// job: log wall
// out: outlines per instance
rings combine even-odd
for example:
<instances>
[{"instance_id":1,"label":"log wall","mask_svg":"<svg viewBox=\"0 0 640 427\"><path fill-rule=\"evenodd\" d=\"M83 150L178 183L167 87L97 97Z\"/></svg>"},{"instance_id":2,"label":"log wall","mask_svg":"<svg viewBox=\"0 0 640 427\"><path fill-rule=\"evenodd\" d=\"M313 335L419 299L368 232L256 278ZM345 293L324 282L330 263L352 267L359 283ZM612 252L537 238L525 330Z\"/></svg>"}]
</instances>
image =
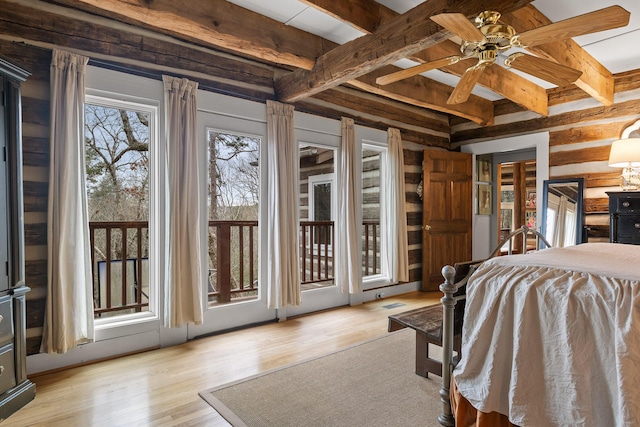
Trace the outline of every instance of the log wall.
<instances>
[{"instance_id":1,"label":"log wall","mask_svg":"<svg viewBox=\"0 0 640 427\"><path fill-rule=\"evenodd\" d=\"M0 55L18 63L33 74L22 85L23 178L25 237L25 275L26 285L32 289L26 296L27 305L26 326L27 348L28 354L38 353L42 332L47 285L47 207L48 201L50 112L49 105L49 65L51 61L51 52L47 50L21 45L0 40Z\"/></svg>"},{"instance_id":2,"label":"log wall","mask_svg":"<svg viewBox=\"0 0 640 427\"><path fill-rule=\"evenodd\" d=\"M483 128L456 119L452 121L452 144L456 146L498 138L548 131L550 135L549 175L551 179L558 178L581 177L585 179L585 189L584 200L589 241L609 241L608 198L605 191L619 190L619 177L622 170L611 168L607 165L611 141L620 138L623 129L640 119L640 70L615 75L615 90L614 105L604 106L575 88L564 90L555 89L549 91L549 116L545 118L530 112L525 111L511 103L501 101L496 104L496 125Z\"/></svg>"}]
</instances>

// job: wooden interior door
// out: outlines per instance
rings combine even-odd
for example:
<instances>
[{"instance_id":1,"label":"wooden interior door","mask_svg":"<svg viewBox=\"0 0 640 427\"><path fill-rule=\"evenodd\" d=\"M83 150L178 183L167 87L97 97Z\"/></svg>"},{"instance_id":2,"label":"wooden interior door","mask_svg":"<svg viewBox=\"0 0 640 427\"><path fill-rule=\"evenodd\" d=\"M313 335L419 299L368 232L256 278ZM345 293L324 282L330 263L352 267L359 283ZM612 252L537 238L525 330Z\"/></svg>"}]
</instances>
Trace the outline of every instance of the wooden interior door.
<instances>
[{"instance_id":1,"label":"wooden interior door","mask_svg":"<svg viewBox=\"0 0 640 427\"><path fill-rule=\"evenodd\" d=\"M422 241L423 245L422 270L422 291L435 291L443 281L441 270L444 265L472 260L472 216L473 212L472 177L472 154L431 150L424 150L423 171L423 212Z\"/></svg>"}]
</instances>

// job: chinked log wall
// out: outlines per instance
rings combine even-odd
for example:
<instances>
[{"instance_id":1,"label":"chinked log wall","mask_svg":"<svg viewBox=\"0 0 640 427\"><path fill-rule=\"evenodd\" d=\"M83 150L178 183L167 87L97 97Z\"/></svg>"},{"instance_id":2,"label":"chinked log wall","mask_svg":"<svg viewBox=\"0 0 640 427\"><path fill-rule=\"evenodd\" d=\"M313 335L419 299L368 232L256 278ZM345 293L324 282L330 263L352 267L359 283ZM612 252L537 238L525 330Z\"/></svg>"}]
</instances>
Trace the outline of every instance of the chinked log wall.
<instances>
[{"instance_id":1,"label":"chinked log wall","mask_svg":"<svg viewBox=\"0 0 640 427\"><path fill-rule=\"evenodd\" d=\"M162 72L186 77L200 82L200 89L227 94L260 102L273 98L274 70L270 67L244 59L240 61L207 49L193 48L184 43L176 43L141 30L129 33L122 25L114 28L73 18L64 13L56 14L11 3L4 3L0 21L0 55L14 61L30 71L32 75L23 85L23 137L26 253L26 283L33 289L27 296L27 350L30 355L39 351L47 292L47 220L49 157L49 71L52 46L77 50L90 57L157 79ZM338 120L343 116L351 117L360 125L386 130L390 126L400 128L404 141L426 147L449 148L449 124L447 115L425 111L394 101L384 101L348 88L336 88L295 104L296 110ZM410 275L410 281L421 281L421 231L422 204L415 191L421 178L422 149L414 147L404 150L408 228Z\"/></svg>"},{"instance_id":2,"label":"chinked log wall","mask_svg":"<svg viewBox=\"0 0 640 427\"><path fill-rule=\"evenodd\" d=\"M549 116L545 118L523 110L512 103L497 102L495 113L497 125L482 128L458 121L452 122L452 144L457 145L470 143L477 141L548 131L550 135L549 178L583 177L585 181L585 190L584 199L589 241L608 241L609 232L608 201L606 191L619 189L619 178L621 170L608 167L608 159L611 142L620 137L623 129L640 119L640 69L614 75L615 85L615 103L610 106L604 106L576 88L562 90L558 89L549 90Z\"/></svg>"}]
</instances>

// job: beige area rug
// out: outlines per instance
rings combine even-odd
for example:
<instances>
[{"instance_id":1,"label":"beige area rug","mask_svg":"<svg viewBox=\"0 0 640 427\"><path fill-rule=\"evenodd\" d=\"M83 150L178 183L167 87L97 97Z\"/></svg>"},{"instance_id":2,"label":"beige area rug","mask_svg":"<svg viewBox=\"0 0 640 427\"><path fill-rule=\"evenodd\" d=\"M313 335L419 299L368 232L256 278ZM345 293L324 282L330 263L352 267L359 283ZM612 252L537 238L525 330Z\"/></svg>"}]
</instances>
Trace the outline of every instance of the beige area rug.
<instances>
[{"instance_id":1,"label":"beige area rug","mask_svg":"<svg viewBox=\"0 0 640 427\"><path fill-rule=\"evenodd\" d=\"M439 396L440 378L436 376L428 379L415 375L415 331L404 329L329 354L263 373L243 380L204 391L199 394L233 426L266 427L282 427L391 426L395 427L438 426L437 418L442 408Z\"/></svg>"}]
</instances>

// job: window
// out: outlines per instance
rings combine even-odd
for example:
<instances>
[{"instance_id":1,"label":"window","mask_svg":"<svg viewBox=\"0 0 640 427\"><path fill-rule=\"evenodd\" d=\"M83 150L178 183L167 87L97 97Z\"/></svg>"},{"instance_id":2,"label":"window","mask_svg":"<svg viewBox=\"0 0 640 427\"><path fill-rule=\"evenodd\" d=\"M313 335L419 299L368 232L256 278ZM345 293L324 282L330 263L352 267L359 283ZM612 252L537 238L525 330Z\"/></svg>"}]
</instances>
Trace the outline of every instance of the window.
<instances>
[{"instance_id":1,"label":"window","mask_svg":"<svg viewBox=\"0 0 640 427\"><path fill-rule=\"evenodd\" d=\"M337 204L337 197L335 183L335 149L327 147L300 142L299 154L300 188L301 275L302 291L334 285L333 254L334 229Z\"/></svg>"},{"instance_id":2,"label":"window","mask_svg":"<svg viewBox=\"0 0 640 427\"><path fill-rule=\"evenodd\" d=\"M107 322L133 316L148 315L151 307L155 306L157 292L149 276L150 247L149 230L151 186L150 169L150 152L154 151L157 110L154 106L88 95L85 104L85 119L84 124L86 168L85 183L88 202L90 236L92 251L94 317Z\"/></svg>"},{"instance_id":3,"label":"window","mask_svg":"<svg viewBox=\"0 0 640 427\"><path fill-rule=\"evenodd\" d=\"M258 267L259 239L258 226L259 204L259 156L260 138L215 130L207 130L208 148L207 154L208 164L208 298L211 305L243 301L258 298Z\"/></svg>"},{"instance_id":4,"label":"window","mask_svg":"<svg viewBox=\"0 0 640 427\"><path fill-rule=\"evenodd\" d=\"M328 230L319 226L321 222L333 223L334 219L334 210L336 204L334 200L334 174L323 174L321 175L309 176L308 192L309 196L309 216L310 221L318 223L318 227L314 227L313 243L317 244L332 244L332 237Z\"/></svg>"},{"instance_id":5,"label":"window","mask_svg":"<svg viewBox=\"0 0 640 427\"><path fill-rule=\"evenodd\" d=\"M363 236L362 251L363 249L362 274L365 280L378 276L386 274L386 253L385 246L386 238L382 224L384 224L384 194L385 190L384 165L386 157L386 148L370 144L363 144L362 151L362 204Z\"/></svg>"}]
</instances>

